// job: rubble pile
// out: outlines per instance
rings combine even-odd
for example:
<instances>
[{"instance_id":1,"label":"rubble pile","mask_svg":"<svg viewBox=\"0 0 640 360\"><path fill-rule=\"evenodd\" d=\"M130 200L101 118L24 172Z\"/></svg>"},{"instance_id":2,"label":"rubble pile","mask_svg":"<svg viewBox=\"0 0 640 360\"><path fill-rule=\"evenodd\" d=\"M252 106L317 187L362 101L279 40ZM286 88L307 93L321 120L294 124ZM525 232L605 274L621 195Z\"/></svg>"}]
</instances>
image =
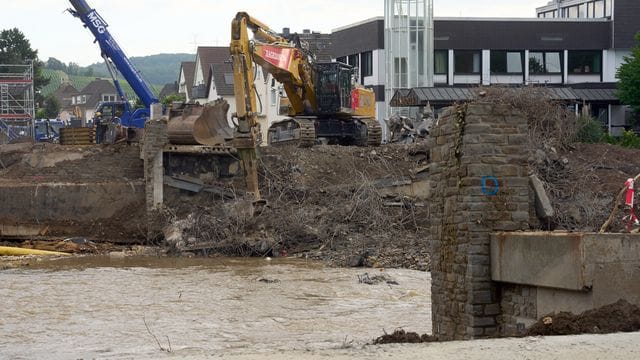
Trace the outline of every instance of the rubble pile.
<instances>
[{"instance_id":1,"label":"rubble pile","mask_svg":"<svg viewBox=\"0 0 640 360\"><path fill-rule=\"evenodd\" d=\"M263 149L261 175L262 193L268 204L257 217L242 211L243 205L237 201L218 201L215 206L202 206L184 216L170 219L169 243L181 250L207 249L225 255L277 256L290 254L325 260L340 266L388 266L414 268L424 270L429 269L429 258L427 252L427 208L422 200L384 190L391 184L416 178L415 170L427 164L427 150L424 143L407 145L391 145L378 148L366 148L331 146L319 146L308 149L278 147ZM180 234L175 236L177 227Z\"/></svg>"},{"instance_id":2,"label":"rubble pile","mask_svg":"<svg viewBox=\"0 0 640 360\"><path fill-rule=\"evenodd\" d=\"M640 173L640 158L637 150L606 144L585 144L576 142L576 137L582 125L574 112L566 109L561 102L551 100L543 88L511 88L487 87L481 89L479 101L487 103L506 104L526 115L529 122L529 149L530 155L529 166L531 174L535 174L543 183L555 213L550 223L532 224L533 229L580 231L591 232L598 231L610 215L617 195L628 178L632 178ZM609 227L610 232L626 232L622 212Z\"/></svg>"}]
</instances>

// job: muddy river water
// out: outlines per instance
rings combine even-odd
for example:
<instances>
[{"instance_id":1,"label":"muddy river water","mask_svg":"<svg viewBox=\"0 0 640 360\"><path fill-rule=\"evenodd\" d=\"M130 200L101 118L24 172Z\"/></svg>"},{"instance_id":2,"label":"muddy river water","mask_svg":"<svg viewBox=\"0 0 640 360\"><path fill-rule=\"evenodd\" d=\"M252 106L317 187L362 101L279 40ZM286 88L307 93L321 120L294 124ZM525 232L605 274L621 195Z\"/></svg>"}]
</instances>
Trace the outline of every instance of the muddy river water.
<instances>
[{"instance_id":1,"label":"muddy river water","mask_svg":"<svg viewBox=\"0 0 640 360\"><path fill-rule=\"evenodd\" d=\"M133 258L88 257L43 262L29 268L0 271L0 359L185 358L203 358L231 354L327 349L364 344L376 337L399 328L422 333L431 333L430 274L409 270L337 269L302 260ZM371 277L384 274L396 284L383 283L370 285L360 283L358 277L366 272Z\"/></svg>"}]
</instances>

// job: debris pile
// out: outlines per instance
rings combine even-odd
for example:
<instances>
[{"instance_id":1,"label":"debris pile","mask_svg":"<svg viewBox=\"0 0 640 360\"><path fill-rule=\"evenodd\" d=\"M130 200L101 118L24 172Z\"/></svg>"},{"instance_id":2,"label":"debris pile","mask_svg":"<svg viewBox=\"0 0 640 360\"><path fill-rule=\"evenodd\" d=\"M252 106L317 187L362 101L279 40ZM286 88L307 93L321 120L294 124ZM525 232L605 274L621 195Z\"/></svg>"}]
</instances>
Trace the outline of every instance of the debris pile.
<instances>
[{"instance_id":1,"label":"debris pile","mask_svg":"<svg viewBox=\"0 0 640 360\"><path fill-rule=\"evenodd\" d=\"M236 200L226 201L218 200L214 205L191 207L190 212L176 210L166 215L170 228L164 233L169 235L170 245L181 251L204 251L235 256L277 256L291 254L325 260L340 266L404 267L427 270L430 264L427 247L428 208L424 204L424 200L397 190L398 184L410 184L423 178L428 155L425 143L406 145L390 145L379 148L365 148L334 146L319 146L308 149L288 147L274 147L263 150L261 172L262 193L269 205L256 217L243 210L245 204Z\"/></svg>"},{"instance_id":2,"label":"debris pile","mask_svg":"<svg viewBox=\"0 0 640 360\"><path fill-rule=\"evenodd\" d=\"M621 332L634 332L640 330L640 308L627 302L626 300L619 300L618 302L592 310L589 310L579 315L575 315L567 312L561 312L557 314L551 314L544 317L527 330L526 336L570 335L585 334L603 334Z\"/></svg>"},{"instance_id":3,"label":"debris pile","mask_svg":"<svg viewBox=\"0 0 640 360\"><path fill-rule=\"evenodd\" d=\"M438 341L436 337L425 334L420 335L414 332L407 332L402 329L397 329L391 334L386 333L378 338L374 339L373 344L376 345L384 344L405 343L419 343L436 342Z\"/></svg>"},{"instance_id":4,"label":"debris pile","mask_svg":"<svg viewBox=\"0 0 640 360\"><path fill-rule=\"evenodd\" d=\"M510 88L488 87L481 90L484 96L477 100L487 103L506 104L522 113L529 120L529 148L530 156L529 165L531 173L536 175L542 182L553 207L555 213L549 224L534 225L535 229L580 231L593 232L598 231L610 215L616 196L628 178L632 178L640 172L640 158L637 150L629 149L607 144L584 144L574 142L582 125L573 111L569 111L561 102L550 99L544 88ZM625 226L621 214L609 227L610 232L625 232Z\"/></svg>"}]
</instances>

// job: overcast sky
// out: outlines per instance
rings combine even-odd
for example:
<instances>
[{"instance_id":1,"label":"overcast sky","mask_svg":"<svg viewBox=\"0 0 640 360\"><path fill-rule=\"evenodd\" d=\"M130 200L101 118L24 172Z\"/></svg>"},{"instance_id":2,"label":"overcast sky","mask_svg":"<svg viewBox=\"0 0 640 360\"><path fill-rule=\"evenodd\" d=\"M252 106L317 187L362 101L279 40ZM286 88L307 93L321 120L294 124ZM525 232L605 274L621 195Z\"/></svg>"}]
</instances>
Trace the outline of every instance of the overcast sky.
<instances>
[{"instance_id":1,"label":"overcast sky","mask_svg":"<svg viewBox=\"0 0 640 360\"><path fill-rule=\"evenodd\" d=\"M129 56L140 56L162 53L195 52L196 46L224 46L229 44L231 18L239 11L246 11L276 30L289 26L293 32L300 32L304 29L326 32L336 28L384 14L383 0L172 0L86 0L109 24L109 30ZM88 30L83 28L79 20L64 12L71 4L66 0L0 0L0 29L19 28L31 42L33 48L38 50L40 59L45 60L52 56L66 62L72 61L84 66L101 60L98 48ZM460 16L467 17L535 17L535 7L544 6L549 0L435 0L435 16L440 17Z\"/></svg>"}]
</instances>

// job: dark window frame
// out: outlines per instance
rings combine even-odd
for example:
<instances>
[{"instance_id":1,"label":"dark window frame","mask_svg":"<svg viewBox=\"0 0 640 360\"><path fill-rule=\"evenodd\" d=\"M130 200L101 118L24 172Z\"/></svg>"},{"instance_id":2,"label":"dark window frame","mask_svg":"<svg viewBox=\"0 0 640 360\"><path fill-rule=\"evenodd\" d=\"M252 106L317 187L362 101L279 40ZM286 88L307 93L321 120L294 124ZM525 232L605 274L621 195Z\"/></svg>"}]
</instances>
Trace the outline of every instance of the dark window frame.
<instances>
[{"instance_id":1,"label":"dark window frame","mask_svg":"<svg viewBox=\"0 0 640 360\"><path fill-rule=\"evenodd\" d=\"M454 75L480 75L481 77L483 65L482 60L482 50L454 50ZM472 70L471 72L462 71L458 71L458 66L459 62L457 60L457 56L467 55L471 55L471 65L473 68L473 55L478 53L479 57L479 66L477 72Z\"/></svg>"},{"instance_id":2,"label":"dark window frame","mask_svg":"<svg viewBox=\"0 0 640 360\"><path fill-rule=\"evenodd\" d=\"M364 52L360 55L361 71L361 78L363 82L365 77L373 76L373 52L371 51L366 51L368 52Z\"/></svg>"},{"instance_id":3,"label":"dark window frame","mask_svg":"<svg viewBox=\"0 0 640 360\"><path fill-rule=\"evenodd\" d=\"M449 69L449 50L439 49L434 51L434 75L447 75L448 77ZM445 55L445 66L444 64L445 69L444 72L438 72L436 66L436 54L439 54L438 53L442 54L443 52Z\"/></svg>"},{"instance_id":4,"label":"dark window frame","mask_svg":"<svg viewBox=\"0 0 640 360\"><path fill-rule=\"evenodd\" d=\"M496 75L523 75L525 68L525 51L523 50L518 51L508 50L490 50L490 73ZM520 60L521 72L508 72L508 53L518 53L520 56ZM505 71L494 71L494 55L503 54L505 58L504 60L505 64Z\"/></svg>"},{"instance_id":5,"label":"dark window frame","mask_svg":"<svg viewBox=\"0 0 640 360\"><path fill-rule=\"evenodd\" d=\"M573 51L571 49L568 53L568 73L571 75L603 75L603 56L602 51L598 50L577 50ZM580 71L576 72L575 69L577 64L575 63L576 59L576 56L584 56L587 55L595 55L597 58L598 66L599 68L597 72L592 70L588 72L584 71ZM587 65L582 63L581 68L584 69Z\"/></svg>"},{"instance_id":6,"label":"dark window frame","mask_svg":"<svg viewBox=\"0 0 640 360\"><path fill-rule=\"evenodd\" d=\"M564 52L555 50L551 51L537 50L533 50L529 52L528 65L528 71L530 75L563 75L564 71ZM547 54L551 54L556 52L559 56L560 70L556 72L551 72L547 71ZM531 53L542 53L543 62L541 65L544 71L538 72L531 71Z\"/></svg>"}]
</instances>

